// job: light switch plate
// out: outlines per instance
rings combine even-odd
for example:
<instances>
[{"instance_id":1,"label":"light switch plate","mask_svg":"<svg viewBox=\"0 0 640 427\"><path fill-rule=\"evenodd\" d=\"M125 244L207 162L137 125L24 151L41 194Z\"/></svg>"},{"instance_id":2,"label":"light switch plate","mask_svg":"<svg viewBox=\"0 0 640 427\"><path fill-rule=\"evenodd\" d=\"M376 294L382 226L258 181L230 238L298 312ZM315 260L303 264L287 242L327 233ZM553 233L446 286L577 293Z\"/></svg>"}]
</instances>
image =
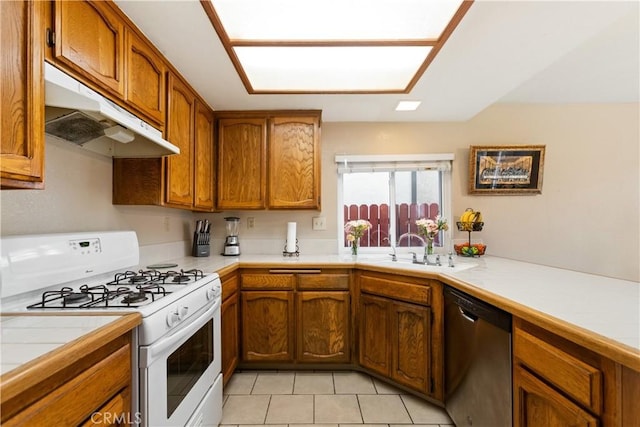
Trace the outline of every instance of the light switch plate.
<instances>
[{"instance_id":1,"label":"light switch plate","mask_svg":"<svg viewBox=\"0 0 640 427\"><path fill-rule=\"evenodd\" d=\"M326 218L324 217L313 217L312 220L312 229L316 231L322 230L326 230Z\"/></svg>"}]
</instances>

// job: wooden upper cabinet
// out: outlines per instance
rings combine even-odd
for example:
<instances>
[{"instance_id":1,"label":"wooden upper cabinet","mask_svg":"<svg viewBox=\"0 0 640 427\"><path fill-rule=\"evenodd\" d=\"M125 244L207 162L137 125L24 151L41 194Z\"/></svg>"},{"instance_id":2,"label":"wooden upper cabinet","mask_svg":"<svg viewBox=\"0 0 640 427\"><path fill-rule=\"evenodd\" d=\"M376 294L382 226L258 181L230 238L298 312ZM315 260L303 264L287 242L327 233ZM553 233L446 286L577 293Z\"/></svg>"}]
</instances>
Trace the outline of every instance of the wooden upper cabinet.
<instances>
[{"instance_id":1,"label":"wooden upper cabinet","mask_svg":"<svg viewBox=\"0 0 640 427\"><path fill-rule=\"evenodd\" d=\"M218 172L217 181L218 185L217 204L218 209L265 209L266 176L267 118L223 118L218 120Z\"/></svg>"},{"instance_id":2,"label":"wooden upper cabinet","mask_svg":"<svg viewBox=\"0 0 640 427\"><path fill-rule=\"evenodd\" d=\"M125 101L137 109L153 121L156 126L163 127L165 119L166 93L166 67L163 60L150 45L130 30L125 29L126 61L127 65Z\"/></svg>"},{"instance_id":3,"label":"wooden upper cabinet","mask_svg":"<svg viewBox=\"0 0 640 427\"><path fill-rule=\"evenodd\" d=\"M89 79L122 98L124 94L124 23L115 10L111 2L101 1L88 1L84 0L72 1L56 0L54 6L55 32L55 47L54 52L55 60L63 64L79 74Z\"/></svg>"},{"instance_id":4,"label":"wooden upper cabinet","mask_svg":"<svg viewBox=\"0 0 640 427\"><path fill-rule=\"evenodd\" d=\"M194 170L194 196L193 205L195 210L209 211L213 211L214 207L214 168L215 164L214 129L214 123L213 112L205 105L197 100L195 113Z\"/></svg>"},{"instance_id":5,"label":"wooden upper cabinet","mask_svg":"<svg viewBox=\"0 0 640 427\"><path fill-rule=\"evenodd\" d=\"M44 187L44 92L43 73L44 49L44 24L43 19L45 2L35 1L0 1L0 38L2 49L0 72L0 133L1 143L0 164L2 188L15 188L40 189Z\"/></svg>"},{"instance_id":6,"label":"wooden upper cabinet","mask_svg":"<svg viewBox=\"0 0 640 427\"><path fill-rule=\"evenodd\" d=\"M196 105L196 97L190 89L176 76L169 74L168 83L168 112L166 133L168 141L180 148L180 154L165 157L167 163L166 172L166 195L165 200L166 204L181 207L191 208L193 202L194 186L193 180L194 162L194 117Z\"/></svg>"},{"instance_id":7,"label":"wooden upper cabinet","mask_svg":"<svg viewBox=\"0 0 640 427\"><path fill-rule=\"evenodd\" d=\"M275 209L320 209L320 166L319 131L320 119L318 115L308 117L273 117L270 121L269 146L269 180L268 207Z\"/></svg>"}]
</instances>

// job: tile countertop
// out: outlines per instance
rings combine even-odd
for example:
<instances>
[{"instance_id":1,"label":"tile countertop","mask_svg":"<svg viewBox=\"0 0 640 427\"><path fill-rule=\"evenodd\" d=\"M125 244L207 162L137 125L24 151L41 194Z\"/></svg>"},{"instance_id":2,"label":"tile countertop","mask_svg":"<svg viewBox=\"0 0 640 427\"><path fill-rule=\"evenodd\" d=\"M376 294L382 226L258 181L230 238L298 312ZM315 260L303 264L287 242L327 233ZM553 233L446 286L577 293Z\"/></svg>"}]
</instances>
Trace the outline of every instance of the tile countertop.
<instances>
[{"instance_id":1,"label":"tile countertop","mask_svg":"<svg viewBox=\"0 0 640 427\"><path fill-rule=\"evenodd\" d=\"M1 335L0 350L0 370L3 386L7 378L5 374L13 375L17 367L26 368L30 365L36 366L39 361L53 356L66 345L72 345L90 334L94 334L101 328L119 328L130 329L130 325L139 323L139 314L103 315L26 315L6 315L0 316L0 331ZM132 323L124 317L135 316L137 320Z\"/></svg>"},{"instance_id":2,"label":"tile countertop","mask_svg":"<svg viewBox=\"0 0 640 427\"><path fill-rule=\"evenodd\" d=\"M640 283L489 256L470 258L454 257L455 268L450 269L443 258L443 268L415 265L403 260L393 264L387 256L359 256L355 259L350 256L328 255L310 255L291 258L275 255L243 255L239 257L214 256L203 258L188 257L172 260L182 268L198 268L208 272L218 271L225 274L227 268L264 266L303 267L323 266L368 268L417 274L438 279L510 312L515 315L538 324L605 355L640 371Z\"/></svg>"}]
</instances>

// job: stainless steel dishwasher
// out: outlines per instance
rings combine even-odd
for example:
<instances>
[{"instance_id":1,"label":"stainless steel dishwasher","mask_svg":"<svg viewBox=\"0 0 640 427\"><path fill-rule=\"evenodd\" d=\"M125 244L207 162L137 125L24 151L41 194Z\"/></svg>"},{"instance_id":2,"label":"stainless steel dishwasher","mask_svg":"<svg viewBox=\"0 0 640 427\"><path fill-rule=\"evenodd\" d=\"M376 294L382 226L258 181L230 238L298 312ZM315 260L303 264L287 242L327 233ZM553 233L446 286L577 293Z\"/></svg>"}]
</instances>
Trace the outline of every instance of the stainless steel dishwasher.
<instances>
[{"instance_id":1,"label":"stainless steel dishwasher","mask_svg":"<svg viewBox=\"0 0 640 427\"><path fill-rule=\"evenodd\" d=\"M445 408L457 427L473 426L478 427L512 427L511 336L511 315L491 305L450 287L445 287Z\"/></svg>"}]
</instances>

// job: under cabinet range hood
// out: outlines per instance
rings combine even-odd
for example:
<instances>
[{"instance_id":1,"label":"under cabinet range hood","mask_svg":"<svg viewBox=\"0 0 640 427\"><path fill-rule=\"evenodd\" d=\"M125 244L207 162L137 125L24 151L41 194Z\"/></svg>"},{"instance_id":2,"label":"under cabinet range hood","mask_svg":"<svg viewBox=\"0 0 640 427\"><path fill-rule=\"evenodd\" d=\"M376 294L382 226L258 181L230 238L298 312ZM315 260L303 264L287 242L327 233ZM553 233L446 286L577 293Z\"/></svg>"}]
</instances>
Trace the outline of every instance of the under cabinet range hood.
<instances>
[{"instance_id":1,"label":"under cabinet range hood","mask_svg":"<svg viewBox=\"0 0 640 427\"><path fill-rule=\"evenodd\" d=\"M179 148L162 138L162 132L122 108L50 64L45 62L44 66L45 76L45 133L52 136L68 141L100 154L112 157L158 157L180 153Z\"/></svg>"}]
</instances>

